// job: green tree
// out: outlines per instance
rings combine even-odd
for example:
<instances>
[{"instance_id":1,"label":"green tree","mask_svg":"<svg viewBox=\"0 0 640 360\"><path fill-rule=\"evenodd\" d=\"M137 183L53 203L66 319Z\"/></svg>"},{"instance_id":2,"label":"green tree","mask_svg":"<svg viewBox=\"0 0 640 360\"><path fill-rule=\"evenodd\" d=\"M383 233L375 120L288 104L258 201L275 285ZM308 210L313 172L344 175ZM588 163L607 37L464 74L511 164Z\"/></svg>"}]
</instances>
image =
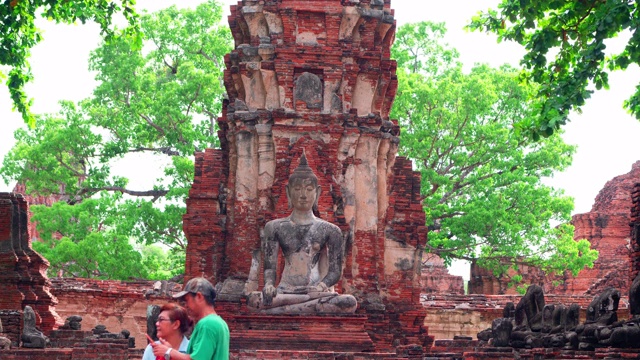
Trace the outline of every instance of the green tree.
<instances>
[{"instance_id":1,"label":"green tree","mask_svg":"<svg viewBox=\"0 0 640 360\"><path fill-rule=\"evenodd\" d=\"M39 205L31 207L34 214L32 221L36 221L41 241L32 243L34 248L51 262L50 273L76 277L112 279L147 278L149 274L149 267L142 266L142 256L130 243L126 229L121 229L122 225L127 223L126 214L117 211L115 204L120 196L119 194L113 196L106 193L99 199L87 199L74 206L69 206L64 202L56 202L50 207Z\"/></svg>"},{"instance_id":2,"label":"green tree","mask_svg":"<svg viewBox=\"0 0 640 360\"><path fill-rule=\"evenodd\" d=\"M575 274L586 266L591 266L597 255L586 240L573 241L573 226L568 224L574 200L543 184L542 179L566 168L571 162L575 148L564 143L558 134L533 143L512 130L515 123L530 117L535 108L531 100L537 89L531 85L522 85L518 79L518 71L508 66L495 69L485 65L476 65L466 73L457 59L457 52L442 43L445 31L444 24L422 23L404 25L398 30L392 54L398 62L399 87L391 116L399 119L402 129L400 152L413 160L417 170L421 172L426 223L430 230L427 251L437 254L448 263L453 259L475 261L481 266L492 269L496 275L505 274L508 268L523 264L538 266L544 270L561 272L569 269ZM562 224L554 228L552 222Z\"/></svg>"},{"instance_id":3,"label":"green tree","mask_svg":"<svg viewBox=\"0 0 640 360\"><path fill-rule=\"evenodd\" d=\"M139 48L141 36L137 15L134 8L135 0L95 0L73 1L49 0L4 0L0 10L0 65L5 65L9 67L8 76L0 70L0 79L5 78L15 108L22 114L24 121L31 126L35 126L35 118L30 109L31 102L24 90L24 85L33 79L28 61L31 49L42 40L42 35L35 25L35 21L38 16L57 22L72 23L79 21L83 23L90 20L97 22L101 26L101 31L107 41L111 40L117 36L129 37ZM113 31L112 19L118 14L123 14L130 26L120 32Z\"/></svg>"},{"instance_id":4,"label":"green tree","mask_svg":"<svg viewBox=\"0 0 640 360\"><path fill-rule=\"evenodd\" d=\"M594 1L569 1L547 0L526 1L518 0L502 0L497 10L489 10L473 18L470 28L496 33L499 40L512 40L524 46L526 53L520 62L524 67L523 77L527 81L540 84L535 95L543 100L535 109L536 117L519 122L516 127L537 139L541 136L549 136L567 122L571 111L578 111L595 89L608 88L608 75L610 71L619 69L624 70L631 64L640 64L640 33L638 29L640 15L637 2L624 0ZM620 53L607 56L605 52L608 40L616 37L626 30L632 34L624 49ZM624 103L625 107L640 119L640 85L633 96Z\"/></svg>"},{"instance_id":5,"label":"green tree","mask_svg":"<svg viewBox=\"0 0 640 360\"><path fill-rule=\"evenodd\" d=\"M7 183L12 180L25 184L28 193L36 195L60 195L66 202L58 205L58 212L69 212L68 218L74 218L78 206L93 206L101 221L90 223L73 221L64 229L49 216L44 215L46 208L34 207L40 233L56 231L78 245L75 251L90 250L78 246L83 239L95 236L105 239L133 239L144 245L161 244L172 251L172 258L184 262L185 239L182 229L182 217L185 212L185 200L193 179L193 155L197 151L216 146L215 119L221 110L223 57L229 51L232 40L229 29L221 25L222 9L218 3L212 0L193 9L179 10L173 7L148 15L142 15L140 21L146 39L141 50L135 50L129 38L121 37L104 44L92 53L89 63L99 82L91 97L77 104L63 101L61 113L39 116L37 127L15 132L17 143L5 158L0 173ZM113 168L120 161L128 162L128 168L135 167L135 156L144 156L141 161L157 160L162 171L148 188L137 189L128 184L136 180L149 180L150 175L132 169L133 178L118 174ZM101 270L99 275L119 278L119 274ZM169 272L181 271L180 264L171 264ZM54 249L58 242L48 243ZM161 273L157 268L150 273Z\"/></svg>"}]
</instances>

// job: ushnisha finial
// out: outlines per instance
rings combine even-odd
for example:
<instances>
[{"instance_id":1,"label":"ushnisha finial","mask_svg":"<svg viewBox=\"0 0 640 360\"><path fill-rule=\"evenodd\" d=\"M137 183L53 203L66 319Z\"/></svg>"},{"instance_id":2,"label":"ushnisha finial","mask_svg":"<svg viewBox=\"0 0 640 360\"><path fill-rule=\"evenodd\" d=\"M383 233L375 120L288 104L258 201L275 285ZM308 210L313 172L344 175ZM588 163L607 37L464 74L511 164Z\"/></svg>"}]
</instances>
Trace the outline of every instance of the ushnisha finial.
<instances>
[{"instance_id":1,"label":"ushnisha finial","mask_svg":"<svg viewBox=\"0 0 640 360\"><path fill-rule=\"evenodd\" d=\"M289 180L296 179L313 179L317 184L317 178L310 166L309 167L305 152L303 148L303 152L300 158L299 165L294 170L291 175Z\"/></svg>"}]
</instances>

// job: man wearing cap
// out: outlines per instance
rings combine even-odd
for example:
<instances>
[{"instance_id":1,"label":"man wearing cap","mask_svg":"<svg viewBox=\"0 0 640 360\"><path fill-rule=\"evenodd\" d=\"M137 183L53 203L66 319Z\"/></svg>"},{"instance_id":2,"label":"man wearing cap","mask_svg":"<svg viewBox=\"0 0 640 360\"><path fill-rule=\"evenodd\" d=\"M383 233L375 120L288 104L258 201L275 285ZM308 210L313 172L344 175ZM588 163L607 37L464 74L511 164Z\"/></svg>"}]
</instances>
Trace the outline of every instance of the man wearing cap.
<instances>
[{"instance_id":1,"label":"man wearing cap","mask_svg":"<svg viewBox=\"0 0 640 360\"><path fill-rule=\"evenodd\" d=\"M207 280L199 276L188 281L183 290L172 297L183 303L189 315L196 324L190 339L186 354L179 353L176 349L172 349L169 343L160 338L160 344L152 344L154 356L164 356L164 360L229 360L229 344L230 336L229 329L225 321L215 312L214 305L216 294L214 286Z\"/></svg>"}]
</instances>

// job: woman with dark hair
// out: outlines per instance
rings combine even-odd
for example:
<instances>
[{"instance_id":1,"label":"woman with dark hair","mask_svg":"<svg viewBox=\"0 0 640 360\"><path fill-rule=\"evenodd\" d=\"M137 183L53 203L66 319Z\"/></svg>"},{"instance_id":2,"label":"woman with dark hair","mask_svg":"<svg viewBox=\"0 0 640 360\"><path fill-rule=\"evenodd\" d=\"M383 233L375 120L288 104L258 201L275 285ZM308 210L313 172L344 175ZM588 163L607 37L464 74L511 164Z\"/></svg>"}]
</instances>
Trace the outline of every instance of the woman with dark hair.
<instances>
[{"instance_id":1,"label":"woman with dark hair","mask_svg":"<svg viewBox=\"0 0 640 360\"><path fill-rule=\"evenodd\" d=\"M189 330L193 323L188 316L186 310L182 307L173 303L168 303L161 307L161 311L156 322L157 334L158 338L170 343L172 348L177 350L182 353L186 353L189 341L185 335ZM154 356L151 344L149 344L145 350L142 360L155 360L164 358ZM158 340L156 343L160 343Z\"/></svg>"}]
</instances>

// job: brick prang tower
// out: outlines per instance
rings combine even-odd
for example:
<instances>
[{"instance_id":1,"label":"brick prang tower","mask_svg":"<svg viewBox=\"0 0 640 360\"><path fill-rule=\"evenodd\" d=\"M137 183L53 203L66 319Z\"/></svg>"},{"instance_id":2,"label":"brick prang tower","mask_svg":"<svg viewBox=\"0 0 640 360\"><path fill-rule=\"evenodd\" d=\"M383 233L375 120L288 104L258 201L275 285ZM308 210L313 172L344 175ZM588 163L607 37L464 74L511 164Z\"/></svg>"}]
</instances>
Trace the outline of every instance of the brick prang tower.
<instances>
[{"instance_id":1,"label":"brick prang tower","mask_svg":"<svg viewBox=\"0 0 640 360\"><path fill-rule=\"evenodd\" d=\"M219 287L219 304L243 304L243 294L260 289L263 283L260 232L266 222L289 214L285 186L303 150L322 187L317 216L340 227L345 237L345 266L337 291L354 295L359 301L358 314L367 316L366 328L378 351L394 350L398 346L416 344L427 350L433 341L422 324L426 313L420 302L420 260L427 238L425 216L420 197L420 177L407 159L397 156L400 128L388 117L397 89L396 62L389 58L396 27L389 0L274 0L252 1L245 0L232 7L229 21L236 48L225 57L224 83L228 94L219 120L221 147L196 154L195 175L184 218L184 230L188 239L186 277L205 276Z\"/></svg>"}]
</instances>

